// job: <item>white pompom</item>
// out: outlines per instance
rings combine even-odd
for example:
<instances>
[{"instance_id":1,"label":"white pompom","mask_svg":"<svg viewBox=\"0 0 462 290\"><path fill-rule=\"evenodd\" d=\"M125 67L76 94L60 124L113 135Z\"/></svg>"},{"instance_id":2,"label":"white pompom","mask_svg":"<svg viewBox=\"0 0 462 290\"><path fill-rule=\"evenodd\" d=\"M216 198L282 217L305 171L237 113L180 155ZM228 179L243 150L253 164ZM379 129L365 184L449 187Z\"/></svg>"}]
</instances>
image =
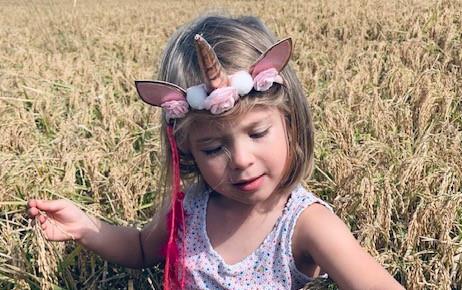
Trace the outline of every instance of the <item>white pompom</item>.
<instances>
[{"instance_id":1,"label":"white pompom","mask_svg":"<svg viewBox=\"0 0 462 290\"><path fill-rule=\"evenodd\" d=\"M253 80L250 74L246 71L239 71L231 76L230 75L230 80L231 86L237 89L239 95L241 96L245 95L251 91L253 87Z\"/></svg>"},{"instance_id":2,"label":"white pompom","mask_svg":"<svg viewBox=\"0 0 462 290\"><path fill-rule=\"evenodd\" d=\"M199 84L201 85L194 86L187 89L187 101L191 107L197 110L203 110L204 108L204 102L207 96L206 90L204 84Z\"/></svg>"}]
</instances>

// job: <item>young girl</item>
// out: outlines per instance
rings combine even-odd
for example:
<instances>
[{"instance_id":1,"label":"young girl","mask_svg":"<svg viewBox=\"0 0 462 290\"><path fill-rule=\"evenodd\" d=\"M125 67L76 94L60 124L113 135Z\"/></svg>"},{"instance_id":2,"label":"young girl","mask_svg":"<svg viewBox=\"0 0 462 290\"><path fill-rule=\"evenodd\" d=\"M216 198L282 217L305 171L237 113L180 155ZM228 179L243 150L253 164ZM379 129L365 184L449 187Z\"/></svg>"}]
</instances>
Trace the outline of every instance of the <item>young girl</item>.
<instances>
[{"instance_id":1,"label":"young girl","mask_svg":"<svg viewBox=\"0 0 462 290\"><path fill-rule=\"evenodd\" d=\"M148 267L165 260L164 289L298 289L315 277L327 274L343 289L403 289L370 255L361 248L348 229L327 204L301 186L299 182L309 176L313 162L313 127L309 108L301 86L294 72L287 64L291 55L292 45L290 38L280 41L256 18L203 17L177 31L166 47L160 69L160 81L137 81L136 86L140 97L149 104L163 108L163 132L168 140L165 167L167 179L172 181L172 193L168 203L143 230L110 225L84 213L69 201L30 200L28 213L39 221L48 239L60 241L74 239L109 261L134 268ZM180 177L182 177L186 194L180 191Z\"/></svg>"}]
</instances>

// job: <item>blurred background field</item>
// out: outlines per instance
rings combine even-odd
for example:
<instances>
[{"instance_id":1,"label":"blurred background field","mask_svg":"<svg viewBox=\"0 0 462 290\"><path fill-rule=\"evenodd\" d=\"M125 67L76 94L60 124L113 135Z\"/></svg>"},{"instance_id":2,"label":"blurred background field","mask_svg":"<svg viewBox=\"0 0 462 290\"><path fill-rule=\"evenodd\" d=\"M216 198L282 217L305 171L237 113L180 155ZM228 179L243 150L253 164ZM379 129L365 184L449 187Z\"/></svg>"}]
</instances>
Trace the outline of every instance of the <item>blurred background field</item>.
<instances>
[{"instance_id":1,"label":"blurred background field","mask_svg":"<svg viewBox=\"0 0 462 290\"><path fill-rule=\"evenodd\" d=\"M51 1L0 1L0 289L160 289L161 267L139 271L127 269L105 262L74 243L48 243L28 221L25 214L25 203L30 198L69 198L88 212L113 223L141 227L148 221L159 201L158 185L161 155L158 133L158 111L148 107L138 100L133 84L135 79L152 79L155 75L160 55L167 39L177 27L206 11L226 11L233 15L252 14L260 17L282 38L290 35L296 44L291 64L298 72L313 111L316 129L316 170L306 185L333 205L336 213L346 222L364 247L407 289L462 289L462 67L462 1L308 1L304 0L284 1ZM311 288L337 288L332 281L315 283Z\"/></svg>"}]
</instances>

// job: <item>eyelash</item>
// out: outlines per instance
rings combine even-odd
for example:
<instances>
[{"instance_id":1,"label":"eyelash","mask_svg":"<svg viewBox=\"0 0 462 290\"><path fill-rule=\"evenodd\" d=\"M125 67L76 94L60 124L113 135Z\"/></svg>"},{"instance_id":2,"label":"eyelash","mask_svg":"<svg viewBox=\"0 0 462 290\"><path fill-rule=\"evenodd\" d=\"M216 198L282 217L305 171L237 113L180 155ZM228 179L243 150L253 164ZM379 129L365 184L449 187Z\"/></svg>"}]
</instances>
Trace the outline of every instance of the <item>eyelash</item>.
<instances>
[{"instance_id":1,"label":"eyelash","mask_svg":"<svg viewBox=\"0 0 462 290\"><path fill-rule=\"evenodd\" d=\"M255 139L259 139L265 137L269 131L269 128L268 128L264 130L259 132L253 133L249 135L251 137L249 138Z\"/></svg>"},{"instance_id":2,"label":"eyelash","mask_svg":"<svg viewBox=\"0 0 462 290\"><path fill-rule=\"evenodd\" d=\"M217 154L221 152L222 148L222 146L221 146L214 148L210 149L206 149L202 150L205 154L205 155L210 156L212 156Z\"/></svg>"},{"instance_id":3,"label":"eyelash","mask_svg":"<svg viewBox=\"0 0 462 290\"><path fill-rule=\"evenodd\" d=\"M222 152L223 148L223 146L217 146L219 147L208 149L206 149L202 150L203 153L208 156L212 156L217 155ZM269 128L266 129L262 131L250 134L249 135L250 138L255 139L259 139L264 137L268 134L269 130Z\"/></svg>"}]
</instances>

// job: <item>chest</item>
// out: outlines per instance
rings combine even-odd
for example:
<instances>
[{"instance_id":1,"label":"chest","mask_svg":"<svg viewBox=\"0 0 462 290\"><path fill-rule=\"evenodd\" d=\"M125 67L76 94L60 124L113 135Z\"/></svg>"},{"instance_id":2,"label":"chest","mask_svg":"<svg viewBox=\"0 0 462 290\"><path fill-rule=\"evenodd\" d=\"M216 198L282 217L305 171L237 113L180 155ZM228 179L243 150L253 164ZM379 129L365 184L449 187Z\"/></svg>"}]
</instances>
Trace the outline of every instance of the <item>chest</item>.
<instances>
[{"instance_id":1,"label":"chest","mask_svg":"<svg viewBox=\"0 0 462 290\"><path fill-rule=\"evenodd\" d=\"M249 257L253 253L257 251L260 247L267 247L270 251L268 244L272 245L272 241L267 241L267 239L277 238L279 235L272 235L280 218L279 214L274 216L267 216L262 219L255 218L254 220L249 220L244 223L238 223L234 220L222 220L211 218L207 218L206 228L206 232L211 245L214 250L224 261L227 265L235 265ZM297 269L303 273L310 277L317 277L320 273L320 268L311 257L304 256L298 248L299 241L291 241L290 248ZM296 233L290 238L296 239L298 235Z\"/></svg>"},{"instance_id":2,"label":"chest","mask_svg":"<svg viewBox=\"0 0 462 290\"><path fill-rule=\"evenodd\" d=\"M293 261L288 253L288 243L281 243L279 231L273 227L277 224L278 217L274 218L268 217L263 220L249 220L244 223L236 223L225 218L216 219L204 217L205 222L201 232L190 231L188 236L193 238L186 241L187 247L186 264L188 284L194 285L193 289L299 289L307 282L306 277L293 277Z\"/></svg>"},{"instance_id":3,"label":"chest","mask_svg":"<svg viewBox=\"0 0 462 290\"><path fill-rule=\"evenodd\" d=\"M223 259L226 264L233 265L243 260L257 250L265 241L276 226L282 212L279 212L251 217L240 216L240 217L225 215L220 219L214 218L216 214L214 207L209 207L206 222L206 234L214 251Z\"/></svg>"},{"instance_id":4,"label":"chest","mask_svg":"<svg viewBox=\"0 0 462 290\"><path fill-rule=\"evenodd\" d=\"M201 201L187 206L188 212L187 222L186 249L187 253L186 260L188 277L196 282L192 283L197 286L206 281L223 287L227 282L251 281L247 288L237 287L241 289L265 289L260 286L269 284L262 282L263 278L273 282L278 281L282 283L280 289L300 289L316 271L316 266L312 263L303 263L307 260L302 257L300 264L297 253L292 248L292 236L296 218L289 218L283 206L280 212L263 216L229 215L217 208L206 206ZM296 216L292 212L290 216ZM203 284L210 288L208 284Z\"/></svg>"}]
</instances>

